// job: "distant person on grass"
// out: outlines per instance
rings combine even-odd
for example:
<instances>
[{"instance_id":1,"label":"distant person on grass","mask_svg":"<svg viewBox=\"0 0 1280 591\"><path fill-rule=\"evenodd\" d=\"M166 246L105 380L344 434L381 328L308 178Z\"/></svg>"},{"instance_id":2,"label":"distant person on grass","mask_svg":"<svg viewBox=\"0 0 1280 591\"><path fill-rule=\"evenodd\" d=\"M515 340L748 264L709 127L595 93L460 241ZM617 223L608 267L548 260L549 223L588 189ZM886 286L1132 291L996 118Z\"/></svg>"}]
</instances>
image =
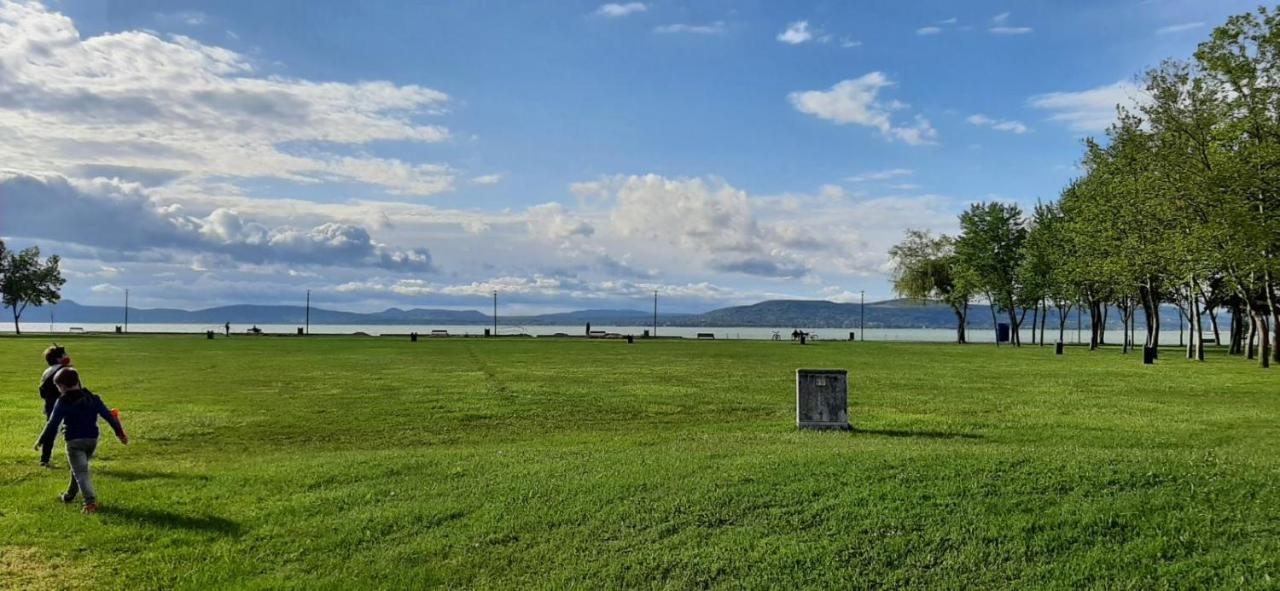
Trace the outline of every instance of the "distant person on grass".
<instances>
[{"instance_id":1,"label":"distant person on grass","mask_svg":"<svg viewBox=\"0 0 1280 591\"><path fill-rule=\"evenodd\" d=\"M79 492L83 493L83 512L92 513L97 511L97 498L90 480L89 463L97 447L99 432L97 421L100 416L111 426L120 442L127 445L128 438L119 422L111 413L99 397L82 386L76 369L67 367L56 373L54 381L60 395L52 410L49 420L35 445L35 449L50 449L53 445L59 424L65 423L64 435L71 476L67 491L57 497L64 503L72 503Z\"/></svg>"},{"instance_id":2,"label":"distant person on grass","mask_svg":"<svg viewBox=\"0 0 1280 591\"><path fill-rule=\"evenodd\" d=\"M47 366L40 379L39 386L39 393L44 402L43 409L46 422L50 417L54 406L60 394L53 381L55 375L59 370L71 366L71 359L67 354L65 348L55 344L44 351L44 356ZM52 446L42 449L40 461L41 467L48 467L51 458Z\"/></svg>"}]
</instances>

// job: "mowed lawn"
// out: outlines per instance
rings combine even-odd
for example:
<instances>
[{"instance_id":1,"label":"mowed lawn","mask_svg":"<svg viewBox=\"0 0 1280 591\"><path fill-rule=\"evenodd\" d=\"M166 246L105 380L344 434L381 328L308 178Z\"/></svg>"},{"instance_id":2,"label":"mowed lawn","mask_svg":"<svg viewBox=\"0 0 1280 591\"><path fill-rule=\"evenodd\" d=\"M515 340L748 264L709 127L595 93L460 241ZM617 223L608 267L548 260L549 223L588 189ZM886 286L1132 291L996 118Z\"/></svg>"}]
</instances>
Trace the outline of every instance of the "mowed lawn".
<instances>
[{"instance_id":1,"label":"mowed lawn","mask_svg":"<svg viewBox=\"0 0 1280 591\"><path fill-rule=\"evenodd\" d=\"M53 470L41 470L30 447L42 423L35 387L48 337L0 338L0 587L345 589L398 587L585 588L996 588L1274 588L1280 584L1280 370L1265 371L1214 350L1204 364L1188 363L1170 348L1156 367L1143 367L1137 355L1072 348L1056 359L1050 348L823 342L806 346L768 342L523 340L358 338L62 337L89 387L122 411L131 446L104 437L92 469L103 510L90 517L53 499L68 477L60 439ZM850 370L853 433L795 431L794 369L832 366Z\"/></svg>"}]
</instances>

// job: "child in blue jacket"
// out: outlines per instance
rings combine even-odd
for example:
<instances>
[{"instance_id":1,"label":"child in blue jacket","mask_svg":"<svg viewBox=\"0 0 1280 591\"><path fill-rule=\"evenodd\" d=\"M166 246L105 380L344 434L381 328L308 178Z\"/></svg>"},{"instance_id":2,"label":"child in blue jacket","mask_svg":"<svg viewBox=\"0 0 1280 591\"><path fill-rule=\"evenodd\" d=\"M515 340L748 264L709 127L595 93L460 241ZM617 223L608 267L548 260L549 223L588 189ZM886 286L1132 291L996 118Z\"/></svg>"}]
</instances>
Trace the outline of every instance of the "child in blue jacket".
<instances>
[{"instance_id":1,"label":"child in blue jacket","mask_svg":"<svg viewBox=\"0 0 1280 591\"><path fill-rule=\"evenodd\" d=\"M128 444L128 438L118 420L112 416L107 407L99 397L81 385L78 373L74 368L66 367L57 372L52 380L61 394L53 406L49 420L35 445L36 450L52 446L60 424L65 424L64 434L71 477L67 491L59 496L60 501L71 503L79 492L83 493L83 512L92 513L97 511L97 499L90 479L89 462L95 452L99 435L97 421L100 416L109 424L122 444Z\"/></svg>"}]
</instances>

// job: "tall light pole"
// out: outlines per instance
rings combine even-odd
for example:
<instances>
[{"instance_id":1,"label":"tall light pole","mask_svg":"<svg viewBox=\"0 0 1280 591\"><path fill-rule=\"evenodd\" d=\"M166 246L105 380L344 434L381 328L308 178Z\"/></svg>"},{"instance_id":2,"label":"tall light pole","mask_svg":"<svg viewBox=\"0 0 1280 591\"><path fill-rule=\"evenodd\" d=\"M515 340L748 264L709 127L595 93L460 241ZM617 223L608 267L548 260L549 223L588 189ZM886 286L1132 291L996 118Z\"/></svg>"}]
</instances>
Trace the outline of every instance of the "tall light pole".
<instances>
[{"instance_id":1,"label":"tall light pole","mask_svg":"<svg viewBox=\"0 0 1280 591\"><path fill-rule=\"evenodd\" d=\"M129 290L125 288L124 320L123 332L128 333L128 323L129 301Z\"/></svg>"},{"instance_id":2,"label":"tall light pole","mask_svg":"<svg viewBox=\"0 0 1280 591\"><path fill-rule=\"evenodd\" d=\"M860 340L865 342L865 290L860 290Z\"/></svg>"},{"instance_id":3,"label":"tall light pole","mask_svg":"<svg viewBox=\"0 0 1280 591\"><path fill-rule=\"evenodd\" d=\"M656 338L657 336L658 316L658 290L654 290L653 320L653 337Z\"/></svg>"},{"instance_id":4,"label":"tall light pole","mask_svg":"<svg viewBox=\"0 0 1280 591\"><path fill-rule=\"evenodd\" d=\"M498 293L495 289L493 292L493 336L496 337L498 336L498 322L497 303L497 299Z\"/></svg>"},{"instance_id":5,"label":"tall light pole","mask_svg":"<svg viewBox=\"0 0 1280 591\"><path fill-rule=\"evenodd\" d=\"M304 334L309 335L309 316L310 304L309 306L310 298L310 292L309 288L306 292L306 302L305 317L304 321L305 323L305 327Z\"/></svg>"}]
</instances>

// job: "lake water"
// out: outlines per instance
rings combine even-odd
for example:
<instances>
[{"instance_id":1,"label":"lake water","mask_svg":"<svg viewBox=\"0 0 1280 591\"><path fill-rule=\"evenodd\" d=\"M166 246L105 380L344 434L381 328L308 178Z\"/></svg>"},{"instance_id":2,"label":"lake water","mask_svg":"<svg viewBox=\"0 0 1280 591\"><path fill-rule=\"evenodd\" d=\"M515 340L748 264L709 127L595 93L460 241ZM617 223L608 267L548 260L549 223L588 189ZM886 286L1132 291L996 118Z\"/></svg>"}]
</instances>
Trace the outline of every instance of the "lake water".
<instances>
[{"instance_id":1,"label":"lake water","mask_svg":"<svg viewBox=\"0 0 1280 591\"><path fill-rule=\"evenodd\" d=\"M486 327L482 325L313 325L310 333L336 335L362 333L370 335L407 334L415 331L424 336L435 330L446 330L454 336L483 336ZM658 336L695 338L702 333L713 333L716 339L770 340L776 332L782 340L789 340L792 328L736 327L672 327L658 326ZM865 332L865 339L876 341L952 342L956 336L952 329L869 328ZM85 323L25 323L21 325L23 333L58 335L85 332L111 333L115 328L115 324ZM576 336L584 334L584 325L511 326L499 325L499 334L506 335L552 336L558 333ZM212 329L220 336L223 332L223 325L210 326L191 324L134 324L129 325L129 333L184 333L199 334ZM850 332L859 333L858 329L838 328L802 328L820 340L848 340ZM299 325L261 324L257 327L269 334L295 334ZM611 333L641 335L646 327L592 326L592 329ZM967 335L970 342L994 342L993 330L970 328ZM1070 327L1066 334L1066 343L1088 342L1088 330L1078 331ZM1162 330L1162 344L1171 345L1179 342L1179 332ZM1108 343L1122 343L1122 333L1118 331L1106 331ZM251 325L232 324L232 334L243 334ZM1055 342L1057 331L1045 330L1048 342ZM1030 329L1022 331L1024 343L1030 343ZM13 331L10 324L0 326L0 333Z\"/></svg>"}]
</instances>

